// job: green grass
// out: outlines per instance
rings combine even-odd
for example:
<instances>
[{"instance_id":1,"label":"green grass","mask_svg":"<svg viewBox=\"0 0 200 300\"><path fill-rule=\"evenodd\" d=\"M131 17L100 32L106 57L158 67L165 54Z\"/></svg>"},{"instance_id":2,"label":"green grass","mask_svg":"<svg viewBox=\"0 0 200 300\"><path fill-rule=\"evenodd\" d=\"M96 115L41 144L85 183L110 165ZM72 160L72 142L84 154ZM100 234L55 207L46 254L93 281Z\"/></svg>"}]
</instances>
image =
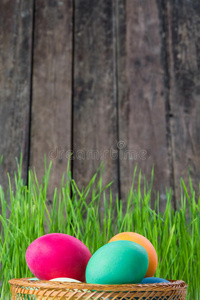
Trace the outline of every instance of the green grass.
<instances>
[{"instance_id":1,"label":"green grass","mask_svg":"<svg viewBox=\"0 0 200 300\"><path fill-rule=\"evenodd\" d=\"M187 282L189 286L188 291L191 299L200 300L200 197L195 194L191 181L188 191L183 181L181 182L182 192L180 206L177 211L173 210L171 202L172 195L171 191L166 191L167 201L165 213L159 212L159 194L155 206L155 210L151 209L152 185L145 184L141 191L141 175L135 168L134 178L138 177L138 185L134 186L134 180L130 191L127 196L127 201L123 202L113 197L111 184L104 188L102 186L102 176L101 169L99 170L100 176L95 174L85 189L80 190L71 176L68 165L67 172L67 181L63 178L60 190L55 189L52 205L47 209L47 194L51 165L45 168L45 174L41 184L39 184L35 172L29 171L28 186L24 185L21 175L21 168L19 164L15 176L15 188L10 185L7 195L0 185L0 197L2 212L0 219L2 225L0 239L0 261L1 265L0 278L2 284L0 292L1 299L8 299L9 288L8 279L33 276L26 265L25 254L27 247L33 240L46 233L58 232L73 235L82 241L93 253L110 239L115 234L124 231L135 231L147 237L153 244L157 252L159 260L158 266L155 276L171 279L181 279ZM11 198L11 204L7 205L6 197ZM100 211L100 201L102 209Z\"/></svg>"}]
</instances>

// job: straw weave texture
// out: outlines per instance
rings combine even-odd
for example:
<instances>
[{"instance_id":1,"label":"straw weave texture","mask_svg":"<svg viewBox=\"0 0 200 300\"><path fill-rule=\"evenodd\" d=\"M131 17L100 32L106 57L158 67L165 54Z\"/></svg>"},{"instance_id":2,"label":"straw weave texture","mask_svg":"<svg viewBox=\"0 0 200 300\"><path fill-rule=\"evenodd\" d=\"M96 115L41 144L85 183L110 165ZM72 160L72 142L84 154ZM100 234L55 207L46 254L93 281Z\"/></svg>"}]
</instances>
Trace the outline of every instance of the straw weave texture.
<instances>
[{"instance_id":1,"label":"straw weave texture","mask_svg":"<svg viewBox=\"0 0 200 300\"><path fill-rule=\"evenodd\" d=\"M113 300L117 299L126 300L163 300L186 300L186 290L187 286L185 282L180 280L174 281L170 281L170 283L146 284L134 284L112 285L101 285L81 283L51 282L53 281L31 281L27 278L22 278L20 279L13 279L9 281L11 285L12 300L27 300L44 300L48 299L55 300L76 300L81 299L90 300L88 299L97 300Z\"/></svg>"}]
</instances>

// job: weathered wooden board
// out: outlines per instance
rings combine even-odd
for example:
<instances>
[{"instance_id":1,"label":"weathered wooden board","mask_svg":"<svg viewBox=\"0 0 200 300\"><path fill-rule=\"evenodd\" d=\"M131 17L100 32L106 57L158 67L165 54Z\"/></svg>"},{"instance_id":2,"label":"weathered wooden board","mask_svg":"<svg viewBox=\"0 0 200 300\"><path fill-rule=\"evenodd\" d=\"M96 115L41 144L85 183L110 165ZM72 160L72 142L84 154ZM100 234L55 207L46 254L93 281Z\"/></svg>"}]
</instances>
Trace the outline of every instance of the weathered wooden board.
<instances>
[{"instance_id":1,"label":"weathered wooden board","mask_svg":"<svg viewBox=\"0 0 200 300\"><path fill-rule=\"evenodd\" d=\"M31 141L30 164L31 168L35 167L37 173L40 180L44 174L44 155L46 154L48 163L51 158L53 162L48 195L48 200L52 199L52 194L55 188L60 186L62 175L66 170L67 166L67 151L71 151L71 84L72 62L72 34L73 28L72 23L73 9L72 0L62 1L54 0L50 1L36 0L35 9L34 55L33 64L33 85L31 127Z\"/></svg>"},{"instance_id":2,"label":"weathered wooden board","mask_svg":"<svg viewBox=\"0 0 200 300\"><path fill-rule=\"evenodd\" d=\"M175 187L175 199L180 201L180 180L182 176L188 186L188 168L190 167L195 190L199 191L200 173L198 167L200 163L200 143L199 139L200 125L199 115L200 111L200 5L198 1L114 0L105 1L97 0L34 0L26 1L2 0L0 4L0 122L0 154L4 155L3 165L0 169L0 185L7 186L7 172L13 173L16 168L15 157L19 158L23 151L23 179L27 178L28 161L30 155L30 167L35 169L41 181L44 171L44 155L46 154L48 163L52 158L53 163L48 200L52 199L54 188L60 185L62 174L66 171L67 159L71 150L75 153L72 165L73 175L80 188L86 185L103 160L105 164L104 185L113 180L113 192L122 196L124 202L131 185L134 168L136 164L149 181L153 164L155 168L154 189L160 191L160 208L165 206L165 187ZM31 98L33 107L30 112Z\"/></svg>"},{"instance_id":3,"label":"weathered wooden board","mask_svg":"<svg viewBox=\"0 0 200 300\"><path fill-rule=\"evenodd\" d=\"M73 110L73 147L74 151L73 174L80 187L88 184L89 180L96 171L102 161L104 161L106 168L104 176L104 185L114 180L113 187L114 194L118 194L118 170L117 145L117 110L116 93L115 38L115 26L113 5L114 1L90 0L75 0L74 65L74 87Z\"/></svg>"},{"instance_id":4,"label":"weathered wooden board","mask_svg":"<svg viewBox=\"0 0 200 300\"><path fill-rule=\"evenodd\" d=\"M200 5L199 1L178 1L169 1L167 6L168 28L164 28L167 34L168 57L169 65L168 64L169 74L169 95L171 110L171 122L172 140L174 163L175 188L177 201L180 201L180 178L182 177L189 187L188 172L189 168L196 192L199 193L200 171L199 167L200 165L200 88Z\"/></svg>"},{"instance_id":5,"label":"weathered wooden board","mask_svg":"<svg viewBox=\"0 0 200 300\"><path fill-rule=\"evenodd\" d=\"M122 198L125 200L132 182L134 168L136 164L149 181L151 180L151 173L153 165L155 169L154 182L154 189L160 191L160 207L162 210L165 205L166 197L165 188L173 185L173 178L170 153L170 143L168 140L167 132L168 120L166 116L167 112L167 97L165 79L165 68L162 55L163 40L162 33L162 24L159 7L156 1L128 0L126 1L118 1L118 6L117 10L118 18L118 66L119 126L119 139L121 140L120 163L120 183Z\"/></svg>"},{"instance_id":6,"label":"weathered wooden board","mask_svg":"<svg viewBox=\"0 0 200 300\"><path fill-rule=\"evenodd\" d=\"M0 168L0 184L6 189L8 185L7 171L10 173L12 182L14 170L16 170L16 164L15 157L19 160L21 151L23 152L22 163L22 175L25 180L27 179L28 157L29 133L29 121L30 99L31 64L32 32L33 2L24 0L21 1L10 0L6 1L0 1L0 10L1 14L0 19L0 108L0 155L4 156L3 162Z\"/></svg>"}]
</instances>

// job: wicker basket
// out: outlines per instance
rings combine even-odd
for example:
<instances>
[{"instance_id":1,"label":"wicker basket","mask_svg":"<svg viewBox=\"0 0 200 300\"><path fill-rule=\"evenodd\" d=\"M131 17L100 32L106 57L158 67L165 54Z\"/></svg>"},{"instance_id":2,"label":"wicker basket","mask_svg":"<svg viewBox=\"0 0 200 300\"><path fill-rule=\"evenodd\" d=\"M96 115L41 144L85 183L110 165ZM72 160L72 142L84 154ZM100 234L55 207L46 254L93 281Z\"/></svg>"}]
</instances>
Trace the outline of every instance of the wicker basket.
<instances>
[{"instance_id":1,"label":"wicker basket","mask_svg":"<svg viewBox=\"0 0 200 300\"><path fill-rule=\"evenodd\" d=\"M16 299L41 300L51 299L52 300L61 300L67 299L74 300L83 299L87 300L91 299L95 300L118 299L128 300L127 299L141 300L145 299L152 300L173 300L186 299L186 290L187 286L185 282L180 280L174 281L170 281L170 283L146 284L134 284L112 285L102 285L79 283L54 282L50 281L32 281L27 278L23 278L19 279L13 279L9 281L11 285L12 300Z\"/></svg>"}]
</instances>

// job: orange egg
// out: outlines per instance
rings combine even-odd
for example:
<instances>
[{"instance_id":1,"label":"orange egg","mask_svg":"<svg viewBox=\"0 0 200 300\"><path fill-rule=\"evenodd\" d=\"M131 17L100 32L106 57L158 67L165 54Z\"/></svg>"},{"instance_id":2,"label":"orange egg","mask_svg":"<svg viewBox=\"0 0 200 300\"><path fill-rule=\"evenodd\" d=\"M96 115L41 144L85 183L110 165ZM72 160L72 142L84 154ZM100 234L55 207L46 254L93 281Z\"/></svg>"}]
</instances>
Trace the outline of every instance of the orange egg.
<instances>
[{"instance_id":1,"label":"orange egg","mask_svg":"<svg viewBox=\"0 0 200 300\"><path fill-rule=\"evenodd\" d=\"M146 277L152 277L154 274L156 270L157 266L157 254L154 247L150 241L148 239L141 235L137 233L131 232L122 232L124 233L120 233L114 236L109 242L112 242L120 240L128 240L139 244L145 248L148 254L149 260L149 264L147 272L145 276Z\"/></svg>"}]
</instances>

